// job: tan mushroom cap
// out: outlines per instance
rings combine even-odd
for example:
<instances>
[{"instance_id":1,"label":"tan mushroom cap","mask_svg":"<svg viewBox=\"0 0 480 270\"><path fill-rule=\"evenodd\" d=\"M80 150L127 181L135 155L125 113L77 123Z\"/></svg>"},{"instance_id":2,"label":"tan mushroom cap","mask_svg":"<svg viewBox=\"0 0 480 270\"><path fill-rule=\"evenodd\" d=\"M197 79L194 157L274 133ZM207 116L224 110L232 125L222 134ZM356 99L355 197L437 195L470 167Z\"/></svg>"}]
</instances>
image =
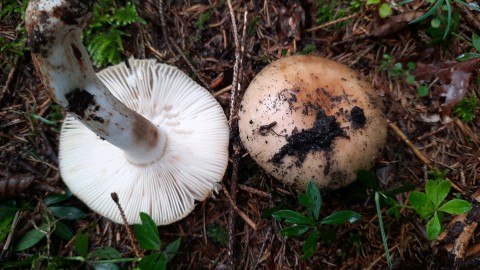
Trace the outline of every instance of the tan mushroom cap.
<instances>
[{"instance_id":1,"label":"tan mushroom cap","mask_svg":"<svg viewBox=\"0 0 480 270\"><path fill-rule=\"evenodd\" d=\"M313 56L291 56L271 63L256 76L245 92L239 113L239 121L240 137L245 148L254 160L266 171L283 182L301 190L305 189L308 182L313 179L320 188L336 189L347 185L355 180L357 169L370 169L378 158L386 142L387 125L381 100L370 84L363 80L357 72L342 64L324 58Z\"/></svg>"}]
</instances>

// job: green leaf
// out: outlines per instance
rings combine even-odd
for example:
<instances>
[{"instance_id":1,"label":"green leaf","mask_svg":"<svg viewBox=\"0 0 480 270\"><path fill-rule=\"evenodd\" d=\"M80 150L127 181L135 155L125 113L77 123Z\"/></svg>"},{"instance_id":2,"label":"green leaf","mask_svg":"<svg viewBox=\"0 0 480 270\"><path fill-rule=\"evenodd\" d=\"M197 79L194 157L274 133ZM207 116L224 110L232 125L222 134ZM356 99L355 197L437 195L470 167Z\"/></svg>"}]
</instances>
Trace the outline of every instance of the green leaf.
<instances>
[{"instance_id":1,"label":"green leaf","mask_svg":"<svg viewBox=\"0 0 480 270\"><path fill-rule=\"evenodd\" d=\"M410 193L409 198L409 202L417 211L422 208L429 202L429 198L425 193L416 191L414 191Z\"/></svg>"},{"instance_id":2,"label":"green leaf","mask_svg":"<svg viewBox=\"0 0 480 270\"><path fill-rule=\"evenodd\" d=\"M420 84L417 89L418 95L421 97L425 97L429 95L429 90L428 85L424 84Z\"/></svg>"},{"instance_id":3,"label":"green leaf","mask_svg":"<svg viewBox=\"0 0 480 270\"><path fill-rule=\"evenodd\" d=\"M441 21L439 19L435 18L436 19L432 19L431 22L431 26L434 28L439 28L441 25Z\"/></svg>"},{"instance_id":4,"label":"green leaf","mask_svg":"<svg viewBox=\"0 0 480 270\"><path fill-rule=\"evenodd\" d=\"M10 215L8 216L7 216L2 219L0 219L0 242L2 242L7 236L10 232L12 223L14 218L14 215Z\"/></svg>"},{"instance_id":5,"label":"green leaf","mask_svg":"<svg viewBox=\"0 0 480 270\"><path fill-rule=\"evenodd\" d=\"M167 261L170 261L178 252L181 242L181 238L179 238L172 242L166 246L164 254L166 255L167 259Z\"/></svg>"},{"instance_id":6,"label":"green leaf","mask_svg":"<svg viewBox=\"0 0 480 270\"><path fill-rule=\"evenodd\" d=\"M315 225L315 221L310 217L308 217L300 213L290 210L280 210L275 212L272 215L276 220L281 221L283 218L286 223L292 224L305 225Z\"/></svg>"},{"instance_id":7,"label":"green leaf","mask_svg":"<svg viewBox=\"0 0 480 270\"><path fill-rule=\"evenodd\" d=\"M311 234L308 237L305 241L303 247L302 246L303 255L301 258L305 260L313 256L317 248L317 237L318 231L316 227L315 227Z\"/></svg>"},{"instance_id":8,"label":"green leaf","mask_svg":"<svg viewBox=\"0 0 480 270\"><path fill-rule=\"evenodd\" d=\"M319 218L322 200L321 195L319 190L313 181L310 181L307 186L306 194L312 203L310 208L309 209L310 214L315 219L313 220L318 221Z\"/></svg>"},{"instance_id":9,"label":"green leaf","mask_svg":"<svg viewBox=\"0 0 480 270\"><path fill-rule=\"evenodd\" d=\"M141 259L138 265L140 269L145 270L161 270L166 269L167 258L166 258L165 254L161 253L157 252L159 253L154 253L145 257Z\"/></svg>"},{"instance_id":10,"label":"green leaf","mask_svg":"<svg viewBox=\"0 0 480 270\"><path fill-rule=\"evenodd\" d=\"M437 185L435 194L436 196L432 198L430 198L436 208L440 205L447 196L450 191L451 187L451 183L448 181L442 181Z\"/></svg>"},{"instance_id":11,"label":"green leaf","mask_svg":"<svg viewBox=\"0 0 480 270\"><path fill-rule=\"evenodd\" d=\"M116 264L112 263L100 263L94 262L93 265L94 270L118 270L120 269Z\"/></svg>"},{"instance_id":12,"label":"green leaf","mask_svg":"<svg viewBox=\"0 0 480 270\"><path fill-rule=\"evenodd\" d=\"M284 236L298 236L302 235L308 231L313 226L303 225L293 225L295 226L288 227L281 230L281 235Z\"/></svg>"},{"instance_id":13,"label":"green leaf","mask_svg":"<svg viewBox=\"0 0 480 270\"><path fill-rule=\"evenodd\" d=\"M366 187L371 189L375 191L379 189L379 186L377 178L375 174L368 170L359 169L358 171L357 169L357 179Z\"/></svg>"},{"instance_id":14,"label":"green leaf","mask_svg":"<svg viewBox=\"0 0 480 270\"><path fill-rule=\"evenodd\" d=\"M427 236L429 240L432 240L436 238L440 233L442 229L441 224L439 217L437 213L434 214L434 215L427 224L426 228L427 230Z\"/></svg>"},{"instance_id":15,"label":"green leaf","mask_svg":"<svg viewBox=\"0 0 480 270\"><path fill-rule=\"evenodd\" d=\"M69 189L65 189L65 194L51 194L46 197L45 196L44 202L47 206L60 202L64 201L68 199L72 196L72 194Z\"/></svg>"},{"instance_id":16,"label":"green leaf","mask_svg":"<svg viewBox=\"0 0 480 270\"><path fill-rule=\"evenodd\" d=\"M17 252L22 251L31 247L32 247L40 241L45 235L45 233L41 232L36 229L31 229L33 230L28 231L14 246L13 250Z\"/></svg>"},{"instance_id":17,"label":"green leaf","mask_svg":"<svg viewBox=\"0 0 480 270\"><path fill-rule=\"evenodd\" d=\"M104 247L95 250L88 254L87 258L92 259L116 259L121 258L121 253L120 255L119 251L112 247Z\"/></svg>"},{"instance_id":18,"label":"green leaf","mask_svg":"<svg viewBox=\"0 0 480 270\"><path fill-rule=\"evenodd\" d=\"M220 245L225 246L228 244L228 233L225 227L221 225L217 224L210 224L207 229L207 236L210 238L215 242Z\"/></svg>"},{"instance_id":19,"label":"green leaf","mask_svg":"<svg viewBox=\"0 0 480 270\"><path fill-rule=\"evenodd\" d=\"M480 38L477 34L473 33L472 38L472 43L473 47L478 51L476 52L480 52Z\"/></svg>"},{"instance_id":20,"label":"green leaf","mask_svg":"<svg viewBox=\"0 0 480 270\"><path fill-rule=\"evenodd\" d=\"M459 199L454 199L447 202L441 206L438 210L441 211L445 212L449 214L454 214L456 215L465 213L471 210L472 208L472 204L467 201Z\"/></svg>"},{"instance_id":21,"label":"green leaf","mask_svg":"<svg viewBox=\"0 0 480 270\"><path fill-rule=\"evenodd\" d=\"M430 200L434 200L432 199L436 197L437 187L437 183L436 181L428 180L426 184L425 185L425 192L429 199Z\"/></svg>"},{"instance_id":22,"label":"green leaf","mask_svg":"<svg viewBox=\"0 0 480 270\"><path fill-rule=\"evenodd\" d=\"M87 216L84 212L79 209L75 207L63 206L49 206L48 208L53 214L56 217L68 220L78 220L83 219Z\"/></svg>"},{"instance_id":23,"label":"green leaf","mask_svg":"<svg viewBox=\"0 0 480 270\"><path fill-rule=\"evenodd\" d=\"M298 198L299 204L307 208L311 208L312 204L312 202L311 198L307 196L308 195L304 193L300 193L298 196Z\"/></svg>"},{"instance_id":24,"label":"green leaf","mask_svg":"<svg viewBox=\"0 0 480 270\"><path fill-rule=\"evenodd\" d=\"M367 5L378 4L380 3L380 0L367 0Z\"/></svg>"},{"instance_id":25,"label":"green leaf","mask_svg":"<svg viewBox=\"0 0 480 270\"><path fill-rule=\"evenodd\" d=\"M64 223L58 220L55 223L55 229L53 232L55 235L63 240L68 241L73 237L73 232L71 228Z\"/></svg>"},{"instance_id":26,"label":"green leaf","mask_svg":"<svg viewBox=\"0 0 480 270\"><path fill-rule=\"evenodd\" d=\"M353 223L357 221L361 218L360 214L356 212L348 210L342 210L344 211L340 211L336 212L325 218L319 223L324 224L342 224L348 221L348 222Z\"/></svg>"},{"instance_id":27,"label":"green leaf","mask_svg":"<svg viewBox=\"0 0 480 270\"><path fill-rule=\"evenodd\" d=\"M86 257L88 253L89 243L88 233L84 233L78 232L80 233L77 233L75 241L75 249L77 253L81 256Z\"/></svg>"},{"instance_id":28,"label":"green leaf","mask_svg":"<svg viewBox=\"0 0 480 270\"><path fill-rule=\"evenodd\" d=\"M437 2L425 13L421 16L411 21L410 20L410 24L412 24L423 20L432 15L445 0L437 0ZM446 0L448 1L450 0Z\"/></svg>"},{"instance_id":29,"label":"green leaf","mask_svg":"<svg viewBox=\"0 0 480 270\"><path fill-rule=\"evenodd\" d=\"M159 236L157 227L155 223L149 215L141 211L140 218L143 224L135 224L133 225L135 232L136 236L140 246L144 249L149 250L156 250L160 249L161 241Z\"/></svg>"},{"instance_id":30,"label":"green leaf","mask_svg":"<svg viewBox=\"0 0 480 270\"><path fill-rule=\"evenodd\" d=\"M392 14L392 10L389 4L385 3L384 3L380 5L379 10L379 14L381 18L385 18Z\"/></svg>"}]
</instances>

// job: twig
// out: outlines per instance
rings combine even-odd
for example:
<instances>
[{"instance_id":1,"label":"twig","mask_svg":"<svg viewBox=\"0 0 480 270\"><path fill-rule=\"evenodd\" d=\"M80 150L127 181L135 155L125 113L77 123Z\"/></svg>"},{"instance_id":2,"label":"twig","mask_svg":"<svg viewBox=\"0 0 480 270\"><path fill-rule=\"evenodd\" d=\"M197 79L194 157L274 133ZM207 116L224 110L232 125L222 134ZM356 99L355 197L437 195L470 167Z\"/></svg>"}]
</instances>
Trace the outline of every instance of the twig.
<instances>
[{"instance_id":1,"label":"twig","mask_svg":"<svg viewBox=\"0 0 480 270\"><path fill-rule=\"evenodd\" d=\"M233 153L231 157L232 163L232 172L230 180L230 188L231 204L228 215L228 231L229 235L227 259L227 263L230 268L234 268L234 262L235 228L235 213L237 212L234 206L236 203L237 184L239 172L239 164L241 157L241 145L238 134L238 119L237 115L239 98L239 93L241 89L241 85L239 82L243 73L242 68L244 47L242 47L238 38L238 30L234 11L231 0L227 0L228 5L231 18L232 28L232 34L234 39L235 49L235 61L233 70L232 89L230 108L229 123L232 141L232 145ZM244 27L242 39L242 44L243 46L245 40L247 12L245 10L244 21ZM247 216L243 216L239 214L245 221ZM227 194L228 190L224 190Z\"/></svg>"},{"instance_id":2,"label":"twig","mask_svg":"<svg viewBox=\"0 0 480 270\"><path fill-rule=\"evenodd\" d=\"M0 94L0 102L3 98L5 93L7 92L10 85L13 80L14 75L16 71L16 65L18 60L18 56L16 57L15 57L12 68L11 68L4 86Z\"/></svg>"},{"instance_id":3,"label":"twig","mask_svg":"<svg viewBox=\"0 0 480 270\"><path fill-rule=\"evenodd\" d=\"M322 24L305 30L305 32L311 32L316 31L320 29L328 27L341 22L346 21L357 16L357 14L353 14L351 15L337 19L337 20L330 21Z\"/></svg>"},{"instance_id":4,"label":"twig","mask_svg":"<svg viewBox=\"0 0 480 270\"><path fill-rule=\"evenodd\" d=\"M253 194L263 197L268 198L272 197L268 193L257 189L240 184L238 185L240 189L250 193Z\"/></svg>"},{"instance_id":5,"label":"twig","mask_svg":"<svg viewBox=\"0 0 480 270\"><path fill-rule=\"evenodd\" d=\"M143 253L139 250L136 239L133 237L133 233L128 223L123 210L119 202L119 199L117 193L113 192L114 193L111 193L112 200L114 201L118 208L120 212L121 217L124 223L127 233L127 235L131 243L133 249L137 258L141 258L143 257Z\"/></svg>"},{"instance_id":6,"label":"twig","mask_svg":"<svg viewBox=\"0 0 480 270\"><path fill-rule=\"evenodd\" d=\"M427 165L431 164L431 160L422 153L408 138L393 122L387 121L388 125L395 133L412 151L423 163Z\"/></svg>"},{"instance_id":7,"label":"twig","mask_svg":"<svg viewBox=\"0 0 480 270\"><path fill-rule=\"evenodd\" d=\"M223 183L222 184L222 188L224 189L224 193L233 209L237 212L237 214L254 230L256 230L256 223L251 220L248 216L249 215L245 214L241 209L240 210L233 200Z\"/></svg>"},{"instance_id":8,"label":"twig","mask_svg":"<svg viewBox=\"0 0 480 270\"><path fill-rule=\"evenodd\" d=\"M9 251L13 238L14 233L19 220L20 216L22 213L21 211L17 211L12 222L9 234L8 235L2 250L0 254L0 262L9 255Z\"/></svg>"}]
</instances>

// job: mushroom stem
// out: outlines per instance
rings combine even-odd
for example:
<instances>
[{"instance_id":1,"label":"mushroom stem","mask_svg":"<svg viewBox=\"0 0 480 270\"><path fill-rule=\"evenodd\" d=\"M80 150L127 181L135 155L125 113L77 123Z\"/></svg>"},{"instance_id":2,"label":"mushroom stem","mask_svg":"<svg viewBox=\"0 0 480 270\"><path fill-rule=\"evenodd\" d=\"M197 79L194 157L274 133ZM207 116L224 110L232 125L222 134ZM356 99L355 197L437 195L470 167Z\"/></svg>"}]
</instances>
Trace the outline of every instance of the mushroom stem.
<instances>
[{"instance_id":1,"label":"mushroom stem","mask_svg":"<svg viewBox=\"0 0 480 270\"><path fill-rule=\"evenodd\" d=\"M29 43L32 53L34 62L44 82L55 97L57 102L64 107L71 114L96 134L124 151L129 161L135 164L148 164L158 159L163 155L167 139L164 131L139 114L130 109L117 99L100 80L94 70L88 54L82 42L81 37L82 30L91 18L91 11L94 1L70 0L62 0L50 1L34 0L29 3L26 14L26 25Z\"/></svg>"}]
</instances>

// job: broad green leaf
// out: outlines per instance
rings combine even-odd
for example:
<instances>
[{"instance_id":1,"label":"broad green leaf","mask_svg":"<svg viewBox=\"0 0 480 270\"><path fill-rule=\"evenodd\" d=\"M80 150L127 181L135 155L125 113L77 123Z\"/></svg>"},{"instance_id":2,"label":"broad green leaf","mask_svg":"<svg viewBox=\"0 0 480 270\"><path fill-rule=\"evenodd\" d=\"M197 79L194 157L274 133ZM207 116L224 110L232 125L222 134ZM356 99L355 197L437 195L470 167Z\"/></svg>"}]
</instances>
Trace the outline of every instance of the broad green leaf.
<instances>
[{"instance_id":1,"label":"broad green leaf","mask_svg":"<svg viewBox=\"0 0 480 270\"><path fill-rule=\"evenodd\" d=\"M29 231L19 240L18 240L14 247L14 251L19 252L17 251L22 251L31 247L32 247L40 241L45 235L46 234L36 229L33 229Z\"/></svg>"},{"instance_id":2,"label":"broad green leaf","mask_svg":"<svg viewBox=\"0 0 480 270\"><path fill-rule=\"evenodd\" d=\"M143 224L135 224L133 225L135 232L136 236L140 246L144 249L149 250L156 250L160 249L161 241L159 236L157 227L155 223L149 215L141 211L140 218Z\"/></svg>"},{"instance_id":3,"label":"broad green leaf","mask_svg":"<svg viewBox=\"0 0 480 270\"><path fill-rule=\"evenodd\" d=\"M2 219L0 219L0 242L2 242L7 236L10 232L11 227L14 217L14 215L10 215L8 216L7 216Z\"/></svg>"},{"instance_id":4,"label":"broad green leaf","mask_svg":"<svg viewBox=\"0 0 480 270\"><path fill-rule=\"evenodd\" d=\"M414 191L410 193L409 198L409 202L417 211L422 208L429 202L429 198L428 197L425 193L416 191Z\"/></svg>"},{"instance_id":5,"label":"broad green leaf","mask_svg":"<svg viewBox=\"0 0 480 270\"><path fill-rule=\"evenodd\" d=\"M434 214L434 215L427 224L426 228L427 230L427 236L429 240L432 240L436 238L440 233L442 229L441 227L441 223L439 217L437 213Z\"/></svg>"},{"instance_id":6,"label":"broad green leaf","mask_svg":"<svg viewBox=\"0 0 480 270\"><path fill-rule=\"evenodd\" d=\"M354 222L358 221L361 217L362 216L358 213L353 211L347 210L342 210L344 211L339 211L332 214L323 219L320 223L323 224L342 224L346 222L354 223Z\"/></svg>"},{"instance_id":7,"label":"broad green leaf","mask_svg":"<svg viewBox=\"0 0 480 270\"><path fill-rule=\"evenodd\" d=\"M430 198L434 204L435 207L438 207L443 201L447 196L450 191L451 187L451 183L448 181L442 181L437 185L435 194L436 196L432 198Z\"/></svg>"},{"instance_id":8,"label":"broad green leaf","mask_svg":"<svg viewBox=\"0 0 480 270\"><path fill-rule=\"evenodd\" d=\"M367 5L378 4L380 3L380 0L367 0Z\"/></svg>"},{"instance_id":9,"label":"broad green leaf","mask_svg":"<svg viewBox=\"0 0 480 270\"><path fill-rule=\"evenodd\" d=\"M456 60L461 61L466 61L473 58L478 58L480 57L480 53L474 53L466 52L468 53L464 53L456 57Z\"/></svg>"},{"instance_id":10,"label":"broad green leaf","mask_svg":"<svg viewBox=\"0 0 480 270\"><path fill-rule=\"evenodd\" d=\"M166 246L165 251L166 252L164 252L167 257L167 261L170 261L177 253L181 243L181 238L179 238L172 242Z\"/></svg>"},{"instance_id":11,"label":"broad green leaf","mask_svg":"<svg viewBox=\"0 0 480 270\"><path fill-rule=\"evenodd\" d=\"M429 199L430 200L434 200L432 199L436 197L437 186L437 182L430 180L429 179L425 185L425 192Z\"/></svg>"},{"instance_id":12,"label":"broad green leaf","mask_svg":"<svg viewBox=\"0 0 480 270\"><path fill-rule=\"evenodd\" d=\"M454 199L447 202L440 207L439 210L450 214L454 214L456 215L465 213L471 210L472 209L472 205L467 201L459 199Z\"/></svg>"},{"instance_id":13,"label":"broad green leaf","mask_svg":"<svg viewBox=\"0 0 480 270\"><path fill-rule=\"evenodd\" d=\"M375 174L368 170L359 169L358 171L357 169L357 179L366 187L371 189L375 191L379 189L379 186L377 178Z\"/></svg>"},{"instance_id":14,"label":"broad green leaf","mask_svg":"<svg viewBox=\"0 0 480 270\"><path fill-rule=\"evenodd\" d=\"M144 258L141 259L138 265L139 268L143 270L153 269L156 263L162 254L158 252L157 252L144 257Z\"/></svg>"},{"instance_id":15,"label":"broad green leaf","mask_svg":"<svg viewBox=\"0 0 480 270\"><path fill-rule=\"evenodd\" d=\"M430 201L428 201L427 204L422 207L418 209L416 209L417 213L421 216L419 217L425 218L431 215L435 212L435 208L432 202Z\"/></svg>"},{"instance_id":16,"label":"broad green leaf","mask_svg":"<svg viewBox=\"0 0 480 270\"><path fill-rule=\"evenodd\" d=\"M477 34L473 33L472 37L472 41L473 47L478 51L476 52L480 52L480 38Z\"/></svg>"},{"instance_id":17,"label":"broad green leaf","mask_svg":"<svg viewBox=\"0 0 480 270\"><path fill-rule=\"evenodd\" d=\"M116 264L112 263L98 263L94 262L93 265L94 270L118 270L120 269Z\"/></svg>"},{"instance_id":18,"label":"broad green leaf","mask_svg":"<svg viewBox=\"0 0 480 270\"><path fill-rule=\"evenodd\" d=\"M55 235L63 240L67 241L71 239L73 236L73 231L69 226L62 222L58 220L55 223L55 230L53 231L54 235Z\"/></svg>"},{"instance_id":19,"label":"broad green leaf","mask_svg":"<svg viewBox=\"0 0 480 270\"><path fill-rule=\"evenodd\" d=\"M310 181L307 186L307 188L306 193L310 201L312 202L311 207L309 207L309 211L311 215L315 219L313 220L318 221L319 218L322 200L321 195L319 190L313 181Z\"/></svg>"},{"instance_id":20,"label":"broad green leaf","mask_svg":"<svg viewBox=\"0 0 480 270\"><path fill-rule=\"evenodd\" d=\"M279 221L283 219L286 223L292 224L305 225L314 225L315 221L310 217L308 217L300 213L290 210L281 210L273 213L272 215L275 219Z\"/></svg>"},{"instance_id":21,"label":"broad green leaf","mask_svg":"<svg viewBox=\"0 0 480 270\"><path fill-rule=\"evenodd\" d=\"M308 231L313 226L303 225L293 225L295 226L288 227L281 230L281 235L286 236L298 236L302 235Z\"/></svg>"},{"instance_id":22,"label":"broad green leaf","mask_svg":"<svg viewBox=\"0 0 480 270\"><path fill-rule=\"evenodd\" d=\"M88 254L87 258L92 259L116 259L121 258L121 255L119 251L112 247L104 247L95 250Z\"/></svg>"},{"instance_id":23,"label":"broad green leaf","mask_svg":"<svg viewBox=\"0 0 480 270\"><path fill-rule=\"evenodd\" d=\"M70 198L72 195L71 191L68 189L66 189L64 194L52 194L45 197L44 202L47 206L60 202L64 201Z\"/></svg>"},{"instance_id":24,"label":"broad green leaf","mask_svg":"<svg viewBox=\"0 0 480 270\"><path fill-rule=\"evenodd\" d=\"M392 10L389 4L385 3L384 3L380 5L379 10L379 14L381 18L385 18L392 14Z\"/></svg>"},{"instance_id":25,"label":"broad green leaf","mask_svg":"<svg viewBox=\"0 0 480 270\"><path fill-rule=\"evenodd\" d=\"M166 269L167 258L166 258L165 254L158 252L147 256L141 259L138 265L140 269L145 270L161 270Z\"/></svg>"},{"instance_id":26,"label":"broad green leaf","mask_svg":"<svg viewBox=\"0 0 480 270\"><path fill-rule=\"evenodd\" d=\"M77 220L84 219L87 215L81 210L75 207L65 206L50 206L49 209L53 214L56 217L68 220Z\"/></svg>"},{"instance_id":27,"label":"broad green leaf","mask_svg":"<svg viewBox=\"0 0 480 270\"><path fill-rule=\"evenodd\" d=\"M311 234L308 237L305 241L302 249L303 253L302 259L307 259L313 256L317 248L317 236L318 232L316 227L315 227Z\"/></svg>"},{"instance_id":28,"label":"broad green leaf","mask_svg":"<svg viewBox=\"0 0 480 270\"><path fill-rule=\"evenodd\" d=\"M88 233L84 233L78 232L80 233L77 233L75 241L75 249L77 253L81 256L86 257L88 253L89 243Z\"/></svg>"},{"instance_id":29,"label":"broad green leaf","mask_svg":"<svg viewBox=\"0 0 480 270\"><path fill-rule=\"evenodd\" d=\"M310 208L312 204L312 202L311 198L307 196L308 195L304 193L300 193L298 196L298 200L300 204L301 205L307 208Z\"/></svg>"},{"instance_id":30,"label":"broad green leaf","mask_svg":"<svg viewBox=\"0 0 480 270\"><path fill-rule=\"evenodd\" d=\"M419 96L421 97L425 97L429 95L429 89L427 84L422 83L422 84L419 85L417 91Z\"/></svg>"}]
</instances>

